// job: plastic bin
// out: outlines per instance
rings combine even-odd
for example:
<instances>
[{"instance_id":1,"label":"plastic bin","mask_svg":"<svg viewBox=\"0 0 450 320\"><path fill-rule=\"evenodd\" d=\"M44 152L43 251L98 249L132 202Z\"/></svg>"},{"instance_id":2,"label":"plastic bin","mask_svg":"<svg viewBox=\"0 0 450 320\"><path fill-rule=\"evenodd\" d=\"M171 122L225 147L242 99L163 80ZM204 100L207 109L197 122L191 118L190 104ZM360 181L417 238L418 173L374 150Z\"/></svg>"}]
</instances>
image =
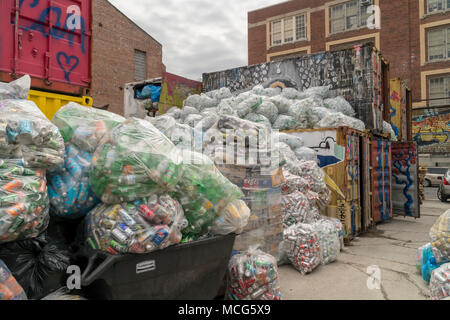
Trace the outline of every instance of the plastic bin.
<instances>
[{"instance_id":1,"label":"plastic bin","mask_svg":"<svg viewBox=\"0 0 450 320\"><path fill-rule=\"evenodd\" d=\"M82 287L86 298L94 300L212 300L217 296L231 256L235 238L234 234L221 237L216 237L209 239L170 247L164 250L158 251L143 255L132 255L114 256L101 252L88 251L81 255L89 261L82 275Z\"/></svg>"}]
</instances>

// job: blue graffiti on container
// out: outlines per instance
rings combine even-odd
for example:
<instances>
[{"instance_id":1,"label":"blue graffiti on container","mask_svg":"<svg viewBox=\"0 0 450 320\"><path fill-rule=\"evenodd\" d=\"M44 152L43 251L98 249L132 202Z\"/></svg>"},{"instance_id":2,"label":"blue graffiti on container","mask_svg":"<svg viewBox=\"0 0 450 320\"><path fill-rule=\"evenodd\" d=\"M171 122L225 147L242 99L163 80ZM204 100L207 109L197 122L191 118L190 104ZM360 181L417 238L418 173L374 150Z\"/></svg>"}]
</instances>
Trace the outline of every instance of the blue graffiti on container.
<instances>
[{"instance_id":1,"label":"blue graffiti on container","mask_svg":"<svg viewBox=\"0 0 450 320\"><path fill-rule=\"evenodd\" d=\"M393 119L397 114L397 110L393 108L392 102L390 105L391 113L390 119L390 123L397 137L399 136L399 128L394 124ZM392 97L391 98L392 100Z\"/></svg>"},{"instance_id":2,"label":"blue graffiti on container","mask_svg":"<svg viewBox=\"0 0 450 320\"><path fill-rule=\"evenodd\" d=\"M21 26L20 28L26 30L33 30L41 32L46 38L50 36L58 40L63 38L68 37L69 45L73 47L74 40L74 36L73 31L75 31L76 25L73 29L69 28L68 23L71 19L74 14L70 12L67 16L66 21L64 26L61 31L61 21L62 13L61 8L51 6L43 10L37 22L32 24L33 25L29 28ZM86 31L85 22L83 17L79 17L80 18L81 36L81 49L83 54L87 53L86 52L85 45ZM50 28L50 33L46 32L44 25L48 19L51 11L57 15L57 19L54 28Z\"/></svg>"},{"instance_id":3,"label":"blue graffiti on container","mask_svg":"<svg viewBox=\"0 0 450 320\"><path fill-rule=\"evenodd\" d=\"M407 165L404 172L402 169L403 167L402 163L402 159L394 161L393 166L403 175L407 178L407 181L401 181L398 176L394 174L393 176L396 182L396 184L401 185L405 185L403 192L404 196L406 197L408 201L404 204L405 211L407 216L412 216L413 214L411 207L412 207L414 201L410 194L409 195L409 190L413 184L413 181L411 177L410 168L410 161L413 156L412 154L409 154L409 156L406 162Z\"/></svg>"},{"instance_id":4,"label":"blue graffiti on container","mask_svg":"<svg viewBox=\"0 0 450 320\"><path fill-rule=\"evenodd\" d=\"M57 60L58 64L63 72L64 72L65 78L70 84L70 76L71 74L78 65L79 63L79 58L75 56L69 56L65 53L60 51L57 55ZM62 57L64 57L66 65L70 68L67 71L66 67L63 64L61 60ZM74 61L74 63L73 64L70 62Z\"/></svg>"}]
</instances>

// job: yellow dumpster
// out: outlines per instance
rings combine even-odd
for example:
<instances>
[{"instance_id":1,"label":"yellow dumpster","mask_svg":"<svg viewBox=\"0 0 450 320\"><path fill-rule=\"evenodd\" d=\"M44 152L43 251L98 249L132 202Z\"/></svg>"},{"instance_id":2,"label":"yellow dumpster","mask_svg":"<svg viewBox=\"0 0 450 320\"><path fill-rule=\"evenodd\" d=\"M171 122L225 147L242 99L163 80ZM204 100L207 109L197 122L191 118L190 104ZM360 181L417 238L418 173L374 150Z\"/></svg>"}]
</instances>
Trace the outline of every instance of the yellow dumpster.
<instances>
[{"instance_id":1,"label":"yellow dumpster","mask_svg":"<svg viewBox=\"0 0 450 320\"><path fill-rule=\"evenodd\" d=\"M84 106L91 107L93 106L93 98L85 96L81 97L77 97L66 95L57 94L45 92L34 90L30 90L29 95L29 100L34 101L41 110L50 121L54 114L62 107L70 102L74 102Z\"/></svg>"}]
</instances>

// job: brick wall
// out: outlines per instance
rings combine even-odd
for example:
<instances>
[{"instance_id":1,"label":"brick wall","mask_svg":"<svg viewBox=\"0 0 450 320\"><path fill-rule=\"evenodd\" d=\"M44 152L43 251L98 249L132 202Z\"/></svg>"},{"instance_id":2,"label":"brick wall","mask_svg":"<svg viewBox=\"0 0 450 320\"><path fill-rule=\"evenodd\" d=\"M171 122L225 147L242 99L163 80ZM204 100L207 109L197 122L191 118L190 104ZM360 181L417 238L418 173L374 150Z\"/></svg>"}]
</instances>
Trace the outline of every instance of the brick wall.
<instances>
[{"instance_id":1,"label":"brick wall","mask_svg":"<svg viewBox=\"0 0 450 320\"><path fill-rule=\"evenodd\" d=\"M421 66L420 35L420 25L445 19L450 19L450 13L439 14L423 18L419 18L419 0L379 0L381 12L381 30L374 30L364 29L331 35L326 39L325 26L325 5L330 0L293 0L273 6L254 11L248 13L249 28L248 33L249 50L248 55L249 65L265 62L268 54L310 46L312 54L326 50L326 42L341 40L358 36L380 33L380 45L382 54L390 63L390 78L399 77L404 79L412 91L414 101L421 100L421 72L426 71L450 68L450 62L434 63ZM311 40L274 47L267 49L267 33L265 21L269 18L309 8L311 9Z\"/></svg>"},{"instance_id":2,"label":"brick wall","mask_svg":"<svg viewBox=\"0 0 450 320\"><path fill-rule=\"evenodd\" d=\"M136 49L147 52L147 79L151 78L160 77L165 68L162 62L162 45L141 29L109 3L107 0L96 0L92 2L93 8L92 33L93 31L92 50L92 82L91 95L93 96L95 106L100 107L109 104L109 111L123 115L124 110L123 103L123 88L125 84L134 81L134 50Z\"/></svg>"}]
</instances>

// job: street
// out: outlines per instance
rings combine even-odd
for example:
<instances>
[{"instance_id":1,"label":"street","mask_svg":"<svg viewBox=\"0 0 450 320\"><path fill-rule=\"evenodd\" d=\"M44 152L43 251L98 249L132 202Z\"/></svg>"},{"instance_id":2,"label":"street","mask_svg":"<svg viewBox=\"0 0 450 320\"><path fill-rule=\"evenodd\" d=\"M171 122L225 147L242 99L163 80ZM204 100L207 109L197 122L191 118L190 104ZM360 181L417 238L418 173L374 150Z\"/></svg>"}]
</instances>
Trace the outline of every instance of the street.
<instances>
[{"instance_id":1,"label":"street","mask_svg":"<svg viewBox=\"0 0 450 320\"><path fill-rule=\"evenodd\" d=\"M427 200L421 208L421 218L416 220L411 218L395 217L389 222L378 225L376 229L355 240L341 252L337 261L329 265L321 266L311 274L303 276L291 266L280 266L280 281L283 299L290 300L352 300L356 299L369 300L422 300L429 299L428 286L417 271L416 266L416 257L417 249L429 241L428 232L438 217L450 208L450 203L446 204L435 200ZM374 281L369 276L379 268L381 284L379 289L372 287ZM428 199L436 199L434 189L428 189L427 194ZM434 197L429 196L434 193Z\"/></svg>"}]
</instances>

